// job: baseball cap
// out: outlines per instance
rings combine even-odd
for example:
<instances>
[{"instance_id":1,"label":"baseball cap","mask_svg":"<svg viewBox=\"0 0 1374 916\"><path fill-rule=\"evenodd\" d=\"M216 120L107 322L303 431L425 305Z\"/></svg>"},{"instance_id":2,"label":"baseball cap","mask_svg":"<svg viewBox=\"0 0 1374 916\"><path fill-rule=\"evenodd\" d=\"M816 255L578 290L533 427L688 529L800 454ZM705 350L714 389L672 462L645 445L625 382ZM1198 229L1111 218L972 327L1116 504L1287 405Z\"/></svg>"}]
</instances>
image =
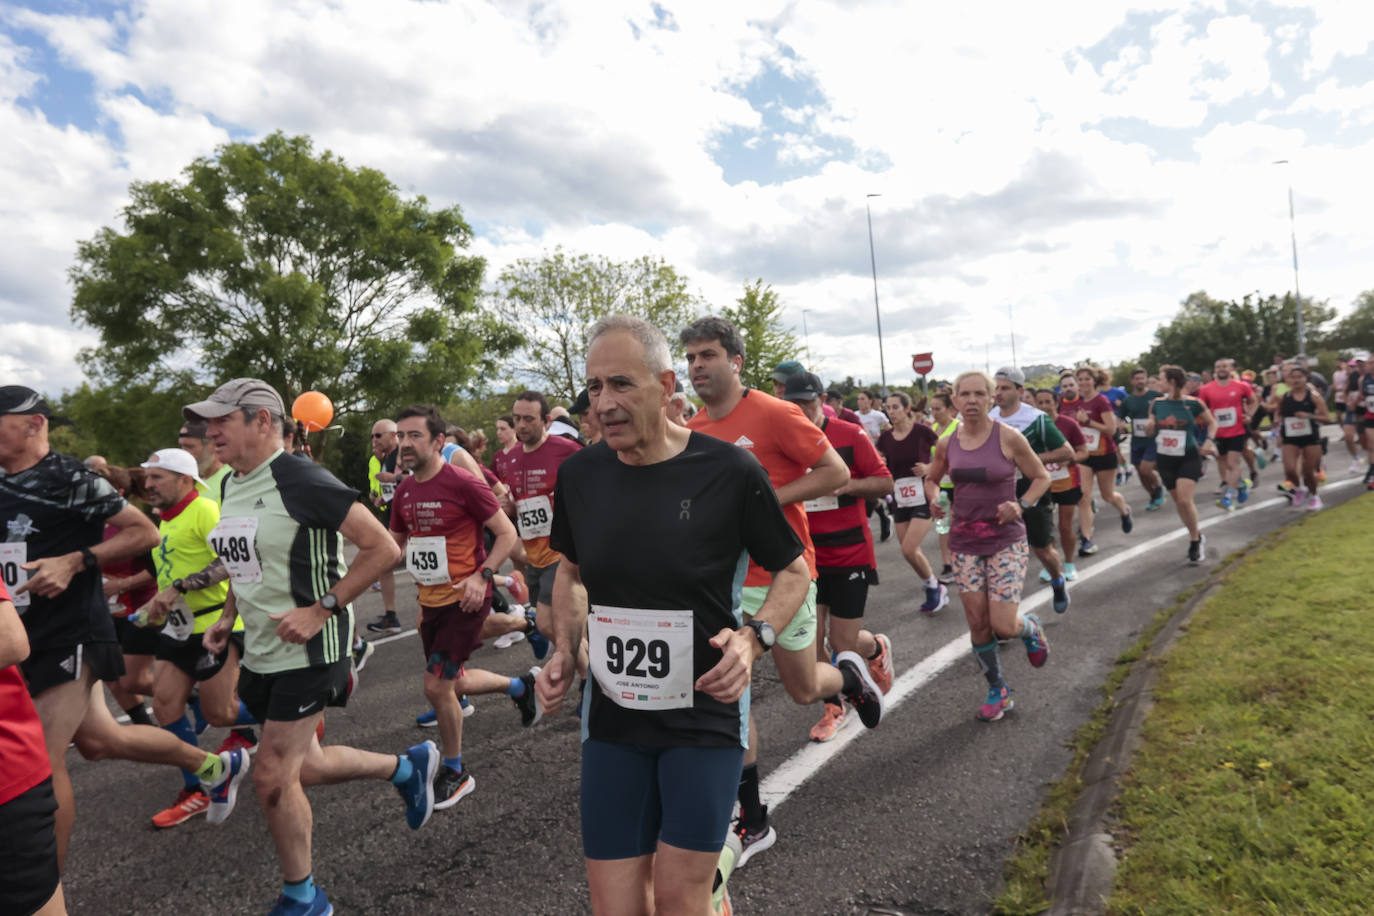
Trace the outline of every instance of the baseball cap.
<instances>
[{"instance_id":1,"label":"baseball cap","mask_svg":"<svg viewBox=\"0 0 1374 916\"><path fill-rule=\"evenodd\" d=\"M286 412L281 396L271 385L259 379L249 378L238 378L225 383L215 390L208 399L183 407L183 417L188 420L212 419L226 416L242 408L253 410L264 407L277 416L286 417Z\"/></svg>"},{"instance_id":2,"label":"baseball cap","mask_svg":"<svg viewBox=\"0 0 1374 916\"><path fill-rule=\"evenodd\" d=\"M159 468L189 477L198 483L205 484L199 475L199 469L195 458L188 452L180 448L166 448L155 451L148 461L141 463L141 468Z\"/></svg>"},{"instance_id":3,"label":"baseball cap","mask_svg":"<svg viewBox=\"0 0 1374 916\"><path fill-rule=\"evenodd\" d=\"M586 412L590 409L590 402L588 389L584 388L579 393L573 403L568 410L570 414L580 415Z\"/></svg>"},{"instance_id":4,"label":"baseball cap","mask_svg":"<svg viewBox=\"0 0 1374 916\"><path fill-rule=\"evenodd\" d=\"M994 380L1007 380L1019 387L1024 386L1025 380L1025 376L1019 369L1009 366L998 368L994 376Z\"/></svg>"},{"instance_id":5,"label":"baseball cap","mask_svg":"<svg viewBox=\"0 0 1374 916\"><path fill-rule=\"evenodd\" d=\"M1361 350L1353 354L1354 359L1358 361L1368 361L1370 358L1370 352Z\"/></svg>"},{"instance_id":6,"label":"baseball cap","mask_svg":"<svg viewBox=\"0 0 1374 916\"><path fill-rule=\"evenodd\" d=\"M63 418L54 416L45 398L26 386L9 385L0 387L0 415L40 415L48 418L50 426L70 425L70 422Z\"/></svg>"},{"instance_id":7,"label":"baseball cap","mask_svg":"<svg viewBox=\"0 0 1374 916\"><path fill-rule=\"evenodd\" d=\"M809 401L822 398L824 394L824 389L819 380L814 374L803 370L786 379L783 399L790 401Z\"/></svg>"},{"instance_id":8,"label":"baseball cap","mask_svg":"<svg viewBox=\"0 0 1374 916\"><path fill-rule=\"evenodd\" d=\"M804 367L798 360L787 360L777 365L772 374L773 381L784 383L799 373L805 373Z\"/></svg>"}]
</instances>

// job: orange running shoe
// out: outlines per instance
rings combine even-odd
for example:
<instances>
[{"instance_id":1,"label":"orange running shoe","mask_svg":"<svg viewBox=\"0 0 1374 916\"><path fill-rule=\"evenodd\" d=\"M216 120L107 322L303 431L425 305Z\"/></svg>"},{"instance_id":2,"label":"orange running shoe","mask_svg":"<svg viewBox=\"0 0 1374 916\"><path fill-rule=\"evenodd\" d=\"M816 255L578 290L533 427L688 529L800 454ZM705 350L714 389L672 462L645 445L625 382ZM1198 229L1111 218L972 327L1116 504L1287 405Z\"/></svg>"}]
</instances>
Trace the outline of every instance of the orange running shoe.
<instances>
[{"instance_id":1,"label":"orange running shoe","mask_svg":"<svg viewBox=\"0 0 1374 916\"><path fill-rule=\"evenodd\" d=\"M837 706L828 702L824 704L824 712L819 722L810 729L810 737L813 741L824 742L832 740L845 721L846 711L842 705Z\"/></svg>"},{"instance_id":2,"label":"orange running shoe","mask_svg":"<svg viewBox=\"0 0 1374 916\"><path fill-rule=\"evenodd\" d=\"M193 789L182 789L173 805L153 816L152 823L156 828L165 829L179 825L197 815L207 813L210 803L205 792L198 787Z\"/></svg>"},{"instance_id":3,"label":"orange running shoe","mask_svg":"<svg viewBox=\"0 0 1374 916\"><path fill-rule=\"evenodd\" d=\"M506 589L516 604L527 605L529 598L529 591L522 572L515 569L507 578Z\"/></svg>"},{"instance_id":4,"label":"orange running shoe","mask_svg":"<svg viewBox=\"0 0 1374 916\"><path fill-rule=\"evenodd\" d=\"M894 670L890 641L886 635L878 634L874 637L879 647L879 653L876 658L871 658L866 661L870 674L884 696L890 692L893 680Z\"/></svg>"}]
</instances>

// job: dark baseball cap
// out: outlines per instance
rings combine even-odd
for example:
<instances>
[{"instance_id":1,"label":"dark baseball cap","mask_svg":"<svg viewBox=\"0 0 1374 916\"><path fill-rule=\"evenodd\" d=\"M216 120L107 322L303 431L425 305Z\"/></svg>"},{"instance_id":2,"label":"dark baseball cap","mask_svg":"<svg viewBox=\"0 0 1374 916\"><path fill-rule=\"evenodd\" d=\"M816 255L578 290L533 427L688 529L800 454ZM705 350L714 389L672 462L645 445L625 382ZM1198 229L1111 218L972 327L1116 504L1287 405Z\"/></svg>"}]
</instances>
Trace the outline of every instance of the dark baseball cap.
<instances>
[{"instance_id":1,"label":"dark baseball cap","mask_svg":"<svg viewBox=\"0 0 1374 916\"><path fill-rule=\"evenodd\" d=\"M803 365L798 360L787 360L777 365L772 374L773 381L785 383L791 378L806 371Z\"/></svg>"},{"instance_id":2,"label":"dark baseball cap","mask_svg":"<svg viewBox=\"0 0 1374 916\"><path fill-rule=\"evenodd\" d=\"M790 401L811 401L824 397L824 388L817 377L813 374L804 370L793 375L786 380L783 399Z\"/></svg>"},{"instance_id":3,"label":"dark baseball cap","mask_svg":"<svg viewBox=\"0 0 1374 916\"><path fill-rule=\"evenodd\" d=\"M277 417L285 417L286 413L283 401L279 393L265 381L252 378L238 378L225 383L215 390L209 398L183 407L183 417L188 420L205 420L223 417L243 408L254 410L264 407Z\"/></svg>"},{"instance_id":4,"label":"dark baseball cap","mask_svg":"<svg viewBox=\"0 0 1374 916\"><path fill-rule=\"evenodd\" d=\"M577 415L585 414L590 408L590 402L588 389L584 388L579 393L573 403L568 409L570 414Z\"/></svg>"},{"instance_id":5,"label":"dark baseball cap","mask_svg":"<svg viewBox=\"0 0 1374 916\"><path fill-rule=\"evenodd\" d=\"M24 385L0 386L0 415L41 415L48 419L50 426L71 425L65 418L54 416L45 398L35 391Z\"/></svg>"}]
</instances>

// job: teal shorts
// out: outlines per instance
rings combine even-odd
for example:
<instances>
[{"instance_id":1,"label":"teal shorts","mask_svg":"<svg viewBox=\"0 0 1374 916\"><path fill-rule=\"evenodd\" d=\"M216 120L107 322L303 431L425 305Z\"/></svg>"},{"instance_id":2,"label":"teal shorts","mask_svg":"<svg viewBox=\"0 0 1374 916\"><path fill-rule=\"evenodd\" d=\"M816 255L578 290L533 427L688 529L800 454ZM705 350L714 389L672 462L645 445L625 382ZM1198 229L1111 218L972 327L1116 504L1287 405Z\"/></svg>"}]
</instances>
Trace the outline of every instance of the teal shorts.
<instances>
[{"instance_id":1,"label":"teal shorts","mask_svg":"<svg viewBox=\"0 0 1374 916\"><path fill-rule=\"evenodd\" d=\"M810 649L814 644L816 633L816 620L817 586L814 579L810 584L806 597L789 624L776 637L776 646L791 651L801 651ZM746 618L752 618L760 610L770 586L746 587L741 588L741 611Z\"/></svg>"}]
</instances>

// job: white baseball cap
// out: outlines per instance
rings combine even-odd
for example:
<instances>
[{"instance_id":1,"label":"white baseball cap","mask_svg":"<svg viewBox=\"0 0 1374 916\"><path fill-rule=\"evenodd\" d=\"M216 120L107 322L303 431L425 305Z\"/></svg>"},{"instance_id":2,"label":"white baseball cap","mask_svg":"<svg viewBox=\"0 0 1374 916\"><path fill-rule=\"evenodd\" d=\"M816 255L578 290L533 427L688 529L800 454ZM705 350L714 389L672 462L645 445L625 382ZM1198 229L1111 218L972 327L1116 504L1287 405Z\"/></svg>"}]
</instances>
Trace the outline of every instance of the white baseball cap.
<instances>
[{"instance_id":1,"label":"white baseball cap","mask_svg":"<svg viewBox=\"0 0 1374 916\"><path fill-rule=\"evenodd\" d=\"M167 448L156 451L147 462L143 462L140 466L144 468L159 468L189 477L204 486L204 482L199 476L199 469L196 459L186 450L179 448Z\"/></svg>"}]
</instances>

